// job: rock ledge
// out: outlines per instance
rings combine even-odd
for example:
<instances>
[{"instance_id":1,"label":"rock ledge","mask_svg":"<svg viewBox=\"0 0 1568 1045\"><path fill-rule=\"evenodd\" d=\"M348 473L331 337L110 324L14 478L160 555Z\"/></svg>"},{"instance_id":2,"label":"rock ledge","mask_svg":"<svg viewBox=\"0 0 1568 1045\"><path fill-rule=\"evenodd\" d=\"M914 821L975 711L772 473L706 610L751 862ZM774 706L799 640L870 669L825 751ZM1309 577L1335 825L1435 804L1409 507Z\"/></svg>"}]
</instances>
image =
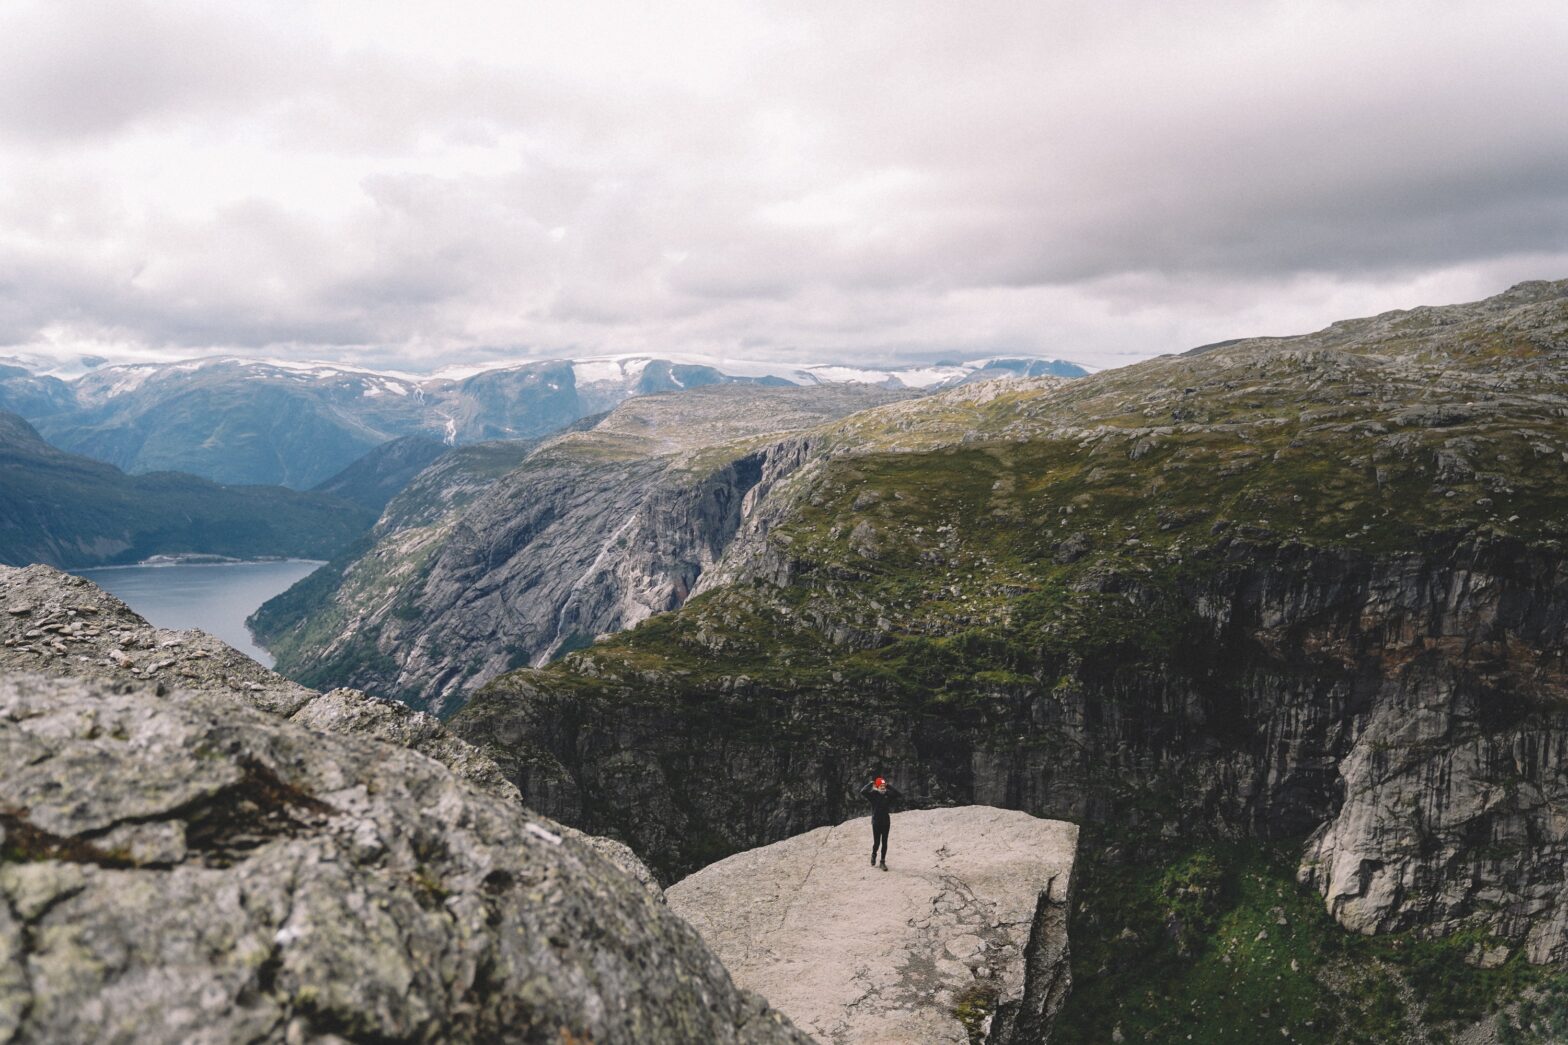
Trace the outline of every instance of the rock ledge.
<instances>
[{"instance_id":1,"label":"rock ledge","mask_svg":"<svg viewBox=\"0 0 1568 1045\"><path fill-rule=\"evenodd\" d=\"M963 1008L973 1023L988 1023L988 1042L1044 1042L1070 984L1066 930L1077 826L992 807L970 806L895 814L888 873L869 867L870 821L865 817L741 853L699 871L666 891L670 906L694 925L740 985L759 992L803 1029L834 1044L907 1042L968 1044L970 1037L956 1010Z\"/></svg>"}]
</instances>

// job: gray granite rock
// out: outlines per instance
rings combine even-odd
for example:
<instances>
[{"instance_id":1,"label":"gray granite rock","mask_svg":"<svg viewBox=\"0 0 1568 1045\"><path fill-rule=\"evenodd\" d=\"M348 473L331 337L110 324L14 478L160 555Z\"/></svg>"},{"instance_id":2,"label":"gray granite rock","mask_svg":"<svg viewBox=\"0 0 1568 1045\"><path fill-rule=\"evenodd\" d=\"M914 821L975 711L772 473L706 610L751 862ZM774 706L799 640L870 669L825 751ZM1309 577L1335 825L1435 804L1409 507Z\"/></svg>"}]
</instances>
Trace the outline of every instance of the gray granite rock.
<instances>
[{"instance_id":1,"label":"gray granite rock","mask_svg":"<svg viewBox=\"0 0 1568 1045\"><path fill-rule=\"evenodd\" d=\"M258 709L229 694L10 674L0 685L0 1041L248 1042L300 1040L694 1042L803 1042L787 1022L738 989L692 929L579 836L469 782L431 757L377 740L330 734Z\"/></svg>"},{"instance_id":2,"label":"gray granite rock","mask_svg":"<svg viewBox=\"0 0 1568 1045\"><path fill-rule=\"evenodd\" d=\"M538 817L492 762L427 715L347 689L319 694L288 681L201 632L157 630L91 582L37 565L0 574L0 1041L280 1041L361 1039L423 1041L805 1041L759 998L734 988L723 968L687 926L669 914L655 878L628 847Z\"/></svg>"},{"instance_id":3,"label":"gray granite rock","mask_svg":"<svg viewBox=\"0 0 1568 1045\"><path fill-rule=\"evenodd\" d=\"M668 889L670 906L697 927L741 985L757 990L821 1041L844 1045L899 1042L968 1044L970 1031L986 1031L992 1044L1048 1041L1050 1026L1069 989L1067 912L1078 827L992 807L969 806L894 814L887 872L869 865L870 821L865 817L734 855L692 875Z\"/></svg>"}]
</instances>

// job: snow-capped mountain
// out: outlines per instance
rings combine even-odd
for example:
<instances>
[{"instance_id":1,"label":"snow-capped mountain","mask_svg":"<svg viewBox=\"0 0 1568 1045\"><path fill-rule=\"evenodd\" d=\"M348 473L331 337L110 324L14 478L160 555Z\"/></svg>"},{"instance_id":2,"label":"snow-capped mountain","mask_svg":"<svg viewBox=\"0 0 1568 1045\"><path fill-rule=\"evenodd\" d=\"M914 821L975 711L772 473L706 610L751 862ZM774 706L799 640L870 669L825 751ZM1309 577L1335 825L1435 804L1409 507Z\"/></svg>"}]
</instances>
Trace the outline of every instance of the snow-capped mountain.
<instances>
[{"instance_id":1,"label":"snow-capped mountain","mask_svg":"<svg viewBox=\"0 0 1568 1045\"><path fill-rule=\"evenodd\" d=\"M455 446L485 440L535 437L612 408L629 397L719 384L800 385L862 383L897 389L934 390L985 377L1036 374L1082 375L1085 369L1058 361L997 359L882 368L629 355L450 367L427 375L337 363L223 356L191 360L97 365L67 380L18 365L0 365L0 406L29 419L55 446L116 465L129 472L185 471L226 483L281 484L305 490L327 479L377 445L407 435L425 435Z\"/></svg>"}]
</instances>

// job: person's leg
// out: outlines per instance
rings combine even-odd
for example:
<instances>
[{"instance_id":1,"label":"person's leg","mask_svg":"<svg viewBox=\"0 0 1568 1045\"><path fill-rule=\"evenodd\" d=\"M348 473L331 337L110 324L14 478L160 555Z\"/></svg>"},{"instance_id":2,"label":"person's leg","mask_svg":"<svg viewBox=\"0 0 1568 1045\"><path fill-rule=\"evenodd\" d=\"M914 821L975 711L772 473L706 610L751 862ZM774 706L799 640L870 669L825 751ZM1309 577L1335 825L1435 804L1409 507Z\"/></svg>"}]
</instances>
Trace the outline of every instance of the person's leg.
<instances>
[{"instance_id":1,"label":"person's leg","mask_svg":"<svg viewBox=\"0 0 1568 1045\"><path fill-rule=\"evenodd\" d=\"M888 842L890 831L890 819L883 823L881 829L881 840L882 844L881 863L882 868L886 871L886 865Z\"/></svg>"},{"instance_id":2,"label":"person's leg","mask_svg":"<svg viewBox=\"0 0 1568 1045\"><path fill-rule=\"evenodd\" d=\"M878 857L878 849L881 842L881 833L879 825L873 820L872 828L873 834L873 842L871 854L871 865L875 867Z\"/></svg>"}]
</instances>

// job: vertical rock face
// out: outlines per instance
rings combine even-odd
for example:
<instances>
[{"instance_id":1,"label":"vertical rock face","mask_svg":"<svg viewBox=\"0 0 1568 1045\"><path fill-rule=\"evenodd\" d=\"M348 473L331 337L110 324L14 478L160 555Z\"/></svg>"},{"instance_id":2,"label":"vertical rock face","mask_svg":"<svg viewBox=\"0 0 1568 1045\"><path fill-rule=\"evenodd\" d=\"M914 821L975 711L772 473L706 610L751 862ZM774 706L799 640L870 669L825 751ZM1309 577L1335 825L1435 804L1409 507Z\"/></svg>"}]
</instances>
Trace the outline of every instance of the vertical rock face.
<instances>
[{"instance_id":1,"label":"vertical rock face","mask_svg":"<svg viewBox=\"0 0 1568 1045\"><path fill-rule=\"evenodd\" d=\"M695 926L741 984L762 994L823 1043L968 1043L981 1033L995 1044L1047 1042L1052 1021L1070 986L1066 924L1077 829L1072 825L994 808L971 806L894 814L887 872L869 865L870 823L862 818L741 853L699 871L667 890L671 907Z\"/></svg>"},{"instance_id":2,"label":"vertical rock face","mask_svg":"<svg viewBox=\"0 0 1568 1045\"><path fill-rule=\"evenodd\" d=\"M741 991L692 929L667 911L658 892L619 867L637 863L621 846L590 838L527 810L493 765L429 717L346 690L321 695L290 683L201 634L157 631L88 582L36 567L0 572L0 1041L226 1041L807 1042L757 996ZM59 637L42 653L27 632Z\"/></svg>"},{"instance_id":3,"label":"vertical rock face","mask_svg":"<svg viewBox=\"0 0 1568 1045\"><path fill-rule=\"evenodd\" d=\"M1166 596L1124 581L1114 586L1150 623L1185 619L1183 638L1162 665L1127 664L1117 652L1064 656L1044 670L1050 689L1018 682L994 686L984 716L951 705L901 712L871 682L855 689L823 678L782 691L761 678L600 675L591 694L556 691L520 675L474 705L456 725L486 746L535 804L590 831L623 836L667 874L705 863L697 845L738 848L777 839L851 811L852 778L870 764L910 766L918 792L937 802L978 802L1022 809L1035 815L1114 823L1121 832L1183 831L1201 836L1291 838L1317 832L1303 857L1302 879L1320 889L1340 922L1361 932L1481 925L1543 962L1568 956L1562 897L1568 894L1568 835L1555 810L1568 787L1568 663L1568 565L1556 556L1501 542L1458 545L1393 558L1230 544L1193 582ZM771 783L737 794L731 783L740 778Z\"/></svg>"},{"instance_id":4,"label":"vertical rock face","mask_svg":"<svg viewBox=\"0 0 1568 1045\"><path fill-rule=\"evenodd\" d=\"M318 682L358 686L444 715L455 711L473 689L506 670L545 661L684 603L724 554L769 463L764 448L781 434L902 396L862 387L782 388L725 385L630 400L594 426L550 440L470 503L413 527L389 525L410 516L405 501L433 497L422 478L389 506L372 547L339 570L337 582L286 614L276 610L291 599L284 595L257 614L282 671Z\"/></svg>"}]
</instances>

